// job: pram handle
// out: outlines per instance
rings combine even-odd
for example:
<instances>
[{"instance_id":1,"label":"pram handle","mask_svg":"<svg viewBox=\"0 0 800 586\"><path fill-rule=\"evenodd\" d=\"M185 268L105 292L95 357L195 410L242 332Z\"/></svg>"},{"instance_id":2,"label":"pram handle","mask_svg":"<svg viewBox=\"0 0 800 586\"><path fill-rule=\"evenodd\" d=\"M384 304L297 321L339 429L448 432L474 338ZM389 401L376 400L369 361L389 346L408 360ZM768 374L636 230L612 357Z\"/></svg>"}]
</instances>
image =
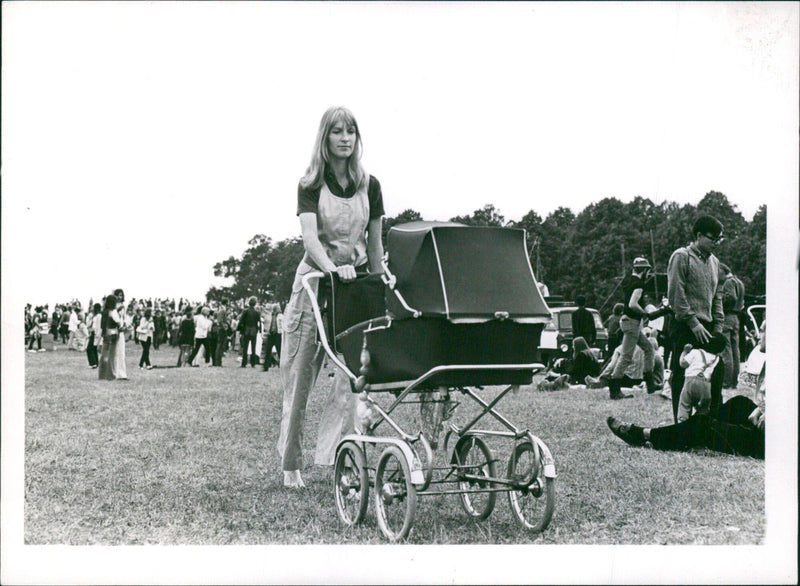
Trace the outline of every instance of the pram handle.
<instances>
[{"instance_id":1,"label":"pram handle","mask_svg":"<svg viewBox=\"0 0 800 586\"><path fill-rule=\"evenodd\" d=\"M333 278L334 274L338 276L336 272L313 271L306 274L302 277L302 285L310 299L320 342L327 355L338 367L342 369L352 382L356 381L357 377L335 353L330 346L325 330L324 324L318 302L316 292L312 287L310 283L311 279Z\"/></svg>"}]
</instances>

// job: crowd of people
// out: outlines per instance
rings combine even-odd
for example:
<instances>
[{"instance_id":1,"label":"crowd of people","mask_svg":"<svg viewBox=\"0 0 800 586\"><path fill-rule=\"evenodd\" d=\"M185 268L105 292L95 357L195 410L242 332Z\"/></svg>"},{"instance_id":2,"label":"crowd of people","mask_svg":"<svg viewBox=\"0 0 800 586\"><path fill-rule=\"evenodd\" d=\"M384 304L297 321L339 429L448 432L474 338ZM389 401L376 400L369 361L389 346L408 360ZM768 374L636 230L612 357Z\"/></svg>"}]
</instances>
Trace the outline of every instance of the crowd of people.
<instances>
[{"instance_id":1,"label":"crowd of people","mask_svg":"<svg viewBox=\"0 0 800 586\"><path fill-rule=\"evenodd\" d=\"M25 333L28 352L45 352L42 342L44 336L51 335L54 343L62 343L66 349L86 353L89 369L101 368L101 353L113 345L123 351L125 341L132 340L141 350L138 368L152 370L151 351L166 347L177 350L177 366L222 366L222 355L236 351L238 341L242 356L241 366L259 366L265 371L277 364L280 353L282 314L281 304L277 302L258 303L255 296L246 301L193 302L183 299L132 299L126 303L123 290L119 289L102 298L102 303L88 302L86 311L78 300L56 304L50 315L49 304L33 307L29 304L25 308ZM101 369L100 378L127 380L123 361L115 368Z\"/></svg>"}]
</instances>

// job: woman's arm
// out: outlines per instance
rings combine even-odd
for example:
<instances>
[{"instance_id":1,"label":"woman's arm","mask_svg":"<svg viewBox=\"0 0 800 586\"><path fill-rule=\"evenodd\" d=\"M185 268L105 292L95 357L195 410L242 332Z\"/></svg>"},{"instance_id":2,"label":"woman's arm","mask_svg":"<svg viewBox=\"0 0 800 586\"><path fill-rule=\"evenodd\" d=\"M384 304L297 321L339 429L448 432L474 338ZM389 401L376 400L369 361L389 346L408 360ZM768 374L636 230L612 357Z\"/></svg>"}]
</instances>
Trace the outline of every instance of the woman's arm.
<instances>
[{"instance_id":1,"label":"woman's arm","mask_svg":"<svg viewBox=\"0 0 800 586\"><path fill-rule=\"evenodd\" d=\"M382 273L381 260L384 254L382 240L382 217L378 217L370 220L367 229L367 250L370 272L375 273Z\"/></svg>"},{"instance_id":2,"label":"woman's arm","mask_svg":"<svg viewBox=\"0 0 800 586\"><path fill-rule=\"evenodd\" d=\"M636 288L632 293L628 305L629 308L634 310L640 315L647 315L646 309L642 308L639 302L643 293L643 288Z\"/></svg>"}]
</instances>

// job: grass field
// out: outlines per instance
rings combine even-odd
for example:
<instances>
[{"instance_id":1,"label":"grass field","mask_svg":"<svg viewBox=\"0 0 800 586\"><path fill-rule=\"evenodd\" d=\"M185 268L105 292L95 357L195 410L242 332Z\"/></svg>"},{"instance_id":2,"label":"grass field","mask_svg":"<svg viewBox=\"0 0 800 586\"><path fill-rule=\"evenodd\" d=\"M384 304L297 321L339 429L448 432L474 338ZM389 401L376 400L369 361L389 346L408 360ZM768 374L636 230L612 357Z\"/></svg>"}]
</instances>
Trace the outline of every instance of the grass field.
<instances>
[{"instance_id":1,"label":"grass field","mask_svg":"<svg viewBox=\"0 0 800 586\"><path fill-rule=\"evenodd\" d=\"M25 355L25 543L30 544L385 544L371 507L363 525L348 530L339 521L334 504L331 471L311 465L322 399L332 381L323 374L308 406L305 444L307 490L285 491L276 450L282 395L278 371L238 367L238 357L228 354L222 368L158 368L148 371L137 369L140 347L127 343L128 381L98 381L97 371L88 369L85 355L58 347L55 351ZM577 389L545 393L527 387L503 400L499 409L518 425L525 426L547 443L555 458L557 474L555 515L548 529L537 535L519 529L502 494L490 519L479 524L468 519L454 495L420 499L409 543L423 544L497 543L594 544L762 544L765 531L764 462L710 452L674 453L629 447L610 433L605 424L607 414L651 425L672 422L669 400L640 393L632 400L611 402L604 391ZM172 366L178 351L167 346L150 353L153 365ZM470 411L463 401L454 418L460 422ZM504 462L509 448L497 447L494 453Z\"/></svg>"}]
</instances>

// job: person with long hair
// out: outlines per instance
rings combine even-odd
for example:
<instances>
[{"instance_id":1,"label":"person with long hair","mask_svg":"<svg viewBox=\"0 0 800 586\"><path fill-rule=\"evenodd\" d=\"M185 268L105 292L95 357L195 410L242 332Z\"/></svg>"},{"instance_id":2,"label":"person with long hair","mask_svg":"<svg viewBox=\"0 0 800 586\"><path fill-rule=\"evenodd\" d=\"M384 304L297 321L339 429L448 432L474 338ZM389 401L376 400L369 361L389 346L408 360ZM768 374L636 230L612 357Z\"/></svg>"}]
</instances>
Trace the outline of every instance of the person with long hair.
<instances>
[{"instance_id":1,"label":"person with long hair","mask_svg":"<svg viewBox=\"0 0 800 586\"><path fill-rule=\"evenodd\" d=\"M112 366L114 360L117 352L116 348L119 342L120 326L120 317L117 311L118 298L112 294L105 299L101 316L100 327L102 339L102 347L100 358L98 371L100 380L113 380L117 377Z\"/></svg>"},{"instance_id":2,"label":"person with long hair","mask_svg":"<svg viewBox=\"0 0 800 586\"><path fill-rule=\"evenodd\" d=\"M142 347L142 351L139 363L139 368L151 369L152 367L149 354L154 335L154 323L152 317L152 312L149 308L144 311L144 314L137 327L137 332L140 343Z\"/></svg>"},{"instance_id":3,"label":"person with long hair","mask_svg":"<svg viewBox=\"0 0 800 586\"><path fill-rule=\"evenodd\" d=\"M305 254L297 269L290 299L284 312L280 370L284 393L282 418L278 444L286 487L304 487L300 473L303 463L302 443L305 415L309 394L317 379L325 353L315 343L315 323L310 299L301 286L303 276L313 271L334 272L343 283L355 280L358 273L381 271L380 261L383 254L381 232L384 209L380 183L361 166L362 138L356 119L347 108L332 107L325 112L320 123L310 164L298 187L298 210ZM318 435L315 464L332 465L338 439L354 427L355 397L351 392L349 380L343 372L337 369L333 386L326 401Z\"/></svg>"},{"instance_id":4,"label":"person with long hair","mask_svg":"<svg viewBox=\"0 0 800 586\"><path fill-rule=\"evenodd\" d=\"M119 336L111 362L112 370L116 379L124 380L128 380L126 366L125 336L130 327L125 307L125 296L122 289L117 289L113 292L118 302L117 311L119 319Z\"/></svg>"}]
</instances>

